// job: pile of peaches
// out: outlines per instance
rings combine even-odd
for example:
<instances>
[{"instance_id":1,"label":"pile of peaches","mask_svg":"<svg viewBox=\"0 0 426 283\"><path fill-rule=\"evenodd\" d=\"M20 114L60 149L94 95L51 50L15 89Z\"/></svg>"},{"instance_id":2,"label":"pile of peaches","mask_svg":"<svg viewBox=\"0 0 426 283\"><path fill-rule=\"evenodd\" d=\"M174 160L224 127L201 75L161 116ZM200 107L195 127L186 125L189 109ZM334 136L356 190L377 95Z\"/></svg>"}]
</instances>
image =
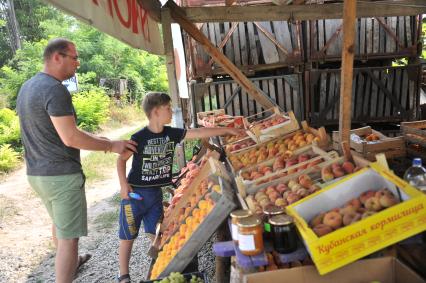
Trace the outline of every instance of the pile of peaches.
<instances>
[{"instance_id":1,"label":"pile of peaches","mask_svg":"<svg viewBox=\"0 0 426 283\"><path fill-rule=\"evenodd\" d=\"M293 157L288 157L285 155L280 156L275 159L272 165L260 165L248 170L241 172L241 177L244 179L242 180L253 181L273 173L280 170L290 167L309 160L317 156L314 154L300 154L299 156ZM314 166L324 161L320 158L308 163L281 173L270 177L265 181L270 181L288 175Z\"/></svg>"},{"instance_id":2,"label":"pile of peaches","mask_svg":"<svg viewBox=\"0 0 426 283\"><path fill-rule=\"evenodd\" d=\"M261 144L257 146L246 151L229 156L229 159L233 166L236 171L240 170L242 168L257 164L264 161L275 157L279 155L292 155L292 152L297 149L312 143L314 141L319 141L319 138L310 133L305 133L300 131L291 136L292 137L278 139Z\"/></svg>"},{"instance_id":3,"label":"pile of peaches","mask_svg":"<svg viewBox=\"0 0 426 283\"><path fill-rule=\"evenodd\" d=\"M226 144L234 143L235 142L243 139L249 136L247 134L245 131L244 133L234 136L224 136L223 139L223 143Z\"/></svg>"},{"instance_id":4,"label":"pile of peaches","mask_svg":"<svg viewBox=\"0 0 426 283\"><path fill-rule=\"evenodd\" d=\"M257 143L250 138L246 138L246 139L239 141L235 143L226 145L225 147L225 151L233 153L231 152L233 152L249 147L256 144Z\"/></svg>"},{"instance_id":5,"label":"pile of peaches","mask_svg":"<svg viewBox=\"0 0 426 283\"><path fill-rule=\"evenodd\" d=\"M384 188L377 191L371 190L364 192L360 196L349 201L342 207L333 209L330 211L321 213L314 217L308 224L319 238L338 229L344 227L375 214L382 210L399 203L398 199L388 188Z\"/></svg>"},{"instance_id":6,"label":"pile of peaches","mask_svg":"<svg viewBox=\"0 0 426 283\"><path fill-rule=\"evenodd\" d=\"M243 128L244 124L243 125L243 120L241 116L237 117L225 114L216 114L214 115L209 115L202 118L201 119L203 122L204 126L225 127L230 127Z\"/></svg>"},{"instance_id":7,"label":"pile of peaches","mask_svg":"<svg viewBox=\"0 0 426 283\"><path fill-rule=\"evenodd\" d=\"M157 278L175 256L182 247L189 239L193 233L198 227L209 213L211 212L214 207L215 203L206 195L206 199L201 200L197 203L197 207L192 210L190 215L185 216L178 228L170 237L165 238L165 236L163 233L162 243L163 247L159 253L151 273L151 278Z\"/></svg>"},{"instance_id":8,"label":"pile of peaches","mask_svg":"<svg viewBox=\"0 0 426 283\"><path fill-rule=\"evenodd\" d=\"M252 123L251 127L257 127L261 130L263 130L283 123L289 120L289 119L284 117L280 115L273 115L272 117L265 119L261 121Z\"/></svg>"},{"instance_id":9,"label":"pile of peaches","mask_svg":"<svg viewBox=\"0 0 426 283\"><path fill-rule=\"evenodd\" d=\"M333 165L323 167L321 170L321 177L324 182L327 182L332 180L336 178L339 178L348 174L349 174L353 173L363 168L356 166L351 162L349 161L345 161L341 164L337 163L331 164Z\"/></svg>"},{"instance_id":10,"label":"pile of peaches","mask_svg":"<svg viewBox=\"0 0 426 283\"><path fill-rule=\"evenodd\" d=\"M247 196L247 202L254 204L254 212L257 214L262 214L265 207L269 205L274 205L279 206L284 208L288 205L293 203L321 189L318 185L314 184L311 178L305 174L301 174L297 179L291 180L286 184L284 183L280 183L276 185L266 187L261 189L253 195Z\"/></svg>"}]
</instances>

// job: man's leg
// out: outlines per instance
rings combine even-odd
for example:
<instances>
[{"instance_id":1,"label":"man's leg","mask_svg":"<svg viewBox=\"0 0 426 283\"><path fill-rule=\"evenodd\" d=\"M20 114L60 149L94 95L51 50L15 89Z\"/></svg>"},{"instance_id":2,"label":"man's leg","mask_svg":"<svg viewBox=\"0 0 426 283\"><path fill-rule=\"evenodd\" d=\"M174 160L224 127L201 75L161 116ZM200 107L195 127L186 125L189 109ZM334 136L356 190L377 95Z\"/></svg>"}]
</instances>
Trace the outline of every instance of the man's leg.
<instances>
[{"instance_id":1,"label":"man's leg","mask_svg":"<svg viewBox=\"0 0 426 283\"><path fill-rule=\"evenodd\" d=\"M56 249L58 248L58 240L56 234L56 229L55 224L52 224L52 240Z\"/></svg>"},{"instance_id":2,"label":"man's leg","mask_svg":"<svg viewBox=\"0 0 426 283\"><path fill-rule=\"evenodd\" d=\"M73 280L76 272L78 260L78 237L73 239L58 239L58 244L56 256L55 260L55 264L56 282L61 283L71 283Z\"/></svg>"},{"instance_id":3,"label":"man's leg","mask_svg":"<svg viewBox=\"0 0 426 283\"><path fill-rule=\"evenodd\" d=\"M134 240L120 240L119 251L119 262L120 276L122 275L129 274L129 265L131 254L131 252Z\"/></svg>"}]
</instances>

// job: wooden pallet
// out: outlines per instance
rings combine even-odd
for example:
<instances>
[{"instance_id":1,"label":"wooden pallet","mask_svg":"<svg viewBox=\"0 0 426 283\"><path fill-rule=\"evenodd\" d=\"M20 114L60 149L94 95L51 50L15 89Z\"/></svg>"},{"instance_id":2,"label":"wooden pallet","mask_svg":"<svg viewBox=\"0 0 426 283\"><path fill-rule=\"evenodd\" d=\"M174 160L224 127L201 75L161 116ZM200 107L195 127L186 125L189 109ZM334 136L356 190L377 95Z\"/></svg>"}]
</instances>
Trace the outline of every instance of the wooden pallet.
<instances>
[{"instance_id":1,"label":"wooden pallet","mask_svg":"<svg viewBox=\"0 0 426 283\"><path fill-rule=\"evenodd\" d=\"M368 142L364 140L358 142L351 138L350 143L350 147L353 149L363 157L373 162L376 158L376 154L380 153L384 153L387 159L397 157L401 157L406 155L406 151L403 137L398 137L390 138L377 131L374 130L369 126L365 127L351 130L351 134L355 134L359 136L366 136L364 135L374 134L380 137L380 140L372 142ZM333 148L339 151L340 145L339 132L335 130L332 134L333 142Z\"/></svg>"}]
</instances>

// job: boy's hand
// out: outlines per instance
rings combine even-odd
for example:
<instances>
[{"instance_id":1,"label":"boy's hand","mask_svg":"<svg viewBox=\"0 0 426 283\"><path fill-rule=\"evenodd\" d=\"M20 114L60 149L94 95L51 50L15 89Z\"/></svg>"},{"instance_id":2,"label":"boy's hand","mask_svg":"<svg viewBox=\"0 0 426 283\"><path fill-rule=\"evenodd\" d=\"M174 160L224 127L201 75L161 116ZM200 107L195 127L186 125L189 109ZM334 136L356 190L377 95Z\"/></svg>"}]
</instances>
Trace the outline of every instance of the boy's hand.
<instances>
[{"instance_id":1,"label":"boy's hand","mask_svg":"<svg viewBox=\"0 0 426 283\"><path fill-rule=\"evenodd\" d=\"M246 130L245 129L233 128L226 128L226 134L229 135L233 135L235 136L242 135L244 134Z\"/></svg>"},{"instance_id":2,"label":"boy's hand","mask_svg":"<svg viewBox=\"0 0 426 283\"><path fill-rule=\"evenodd\" d=\"M131 186L126 182L127 183L121 184L121 188L120 193L121 199L125 199L128 200L130 199L129 194L131 192L133 192L133 190Z\"/></svg>"}]
</instances>

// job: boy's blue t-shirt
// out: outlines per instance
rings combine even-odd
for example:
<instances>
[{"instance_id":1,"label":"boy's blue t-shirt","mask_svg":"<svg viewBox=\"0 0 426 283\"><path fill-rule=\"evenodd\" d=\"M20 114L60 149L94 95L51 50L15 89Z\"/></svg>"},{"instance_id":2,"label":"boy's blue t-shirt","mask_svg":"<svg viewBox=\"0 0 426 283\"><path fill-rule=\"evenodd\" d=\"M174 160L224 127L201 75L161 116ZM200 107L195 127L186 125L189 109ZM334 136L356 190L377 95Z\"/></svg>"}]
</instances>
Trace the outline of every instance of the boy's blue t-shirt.
<instances>
[{"instance_id":1,"label":"boy's blue t-shirt","mask_svg":"<svg viewBox=\"0 0 426 283\"><path fill-rule=\"evenodd\" d=\"M140 187L159 187L171 184L172 178L172 168L175 146L183 140L187 129L175 128L168 126L164 126L162 133L154 133L149 130L148 127L145 127L131 136L131 139L138 143L137 149L137 153L134 152L132 166L128 176L128 184Z\"/></svg>"}]
</instances>

